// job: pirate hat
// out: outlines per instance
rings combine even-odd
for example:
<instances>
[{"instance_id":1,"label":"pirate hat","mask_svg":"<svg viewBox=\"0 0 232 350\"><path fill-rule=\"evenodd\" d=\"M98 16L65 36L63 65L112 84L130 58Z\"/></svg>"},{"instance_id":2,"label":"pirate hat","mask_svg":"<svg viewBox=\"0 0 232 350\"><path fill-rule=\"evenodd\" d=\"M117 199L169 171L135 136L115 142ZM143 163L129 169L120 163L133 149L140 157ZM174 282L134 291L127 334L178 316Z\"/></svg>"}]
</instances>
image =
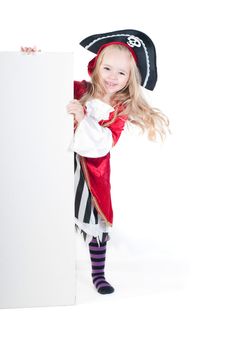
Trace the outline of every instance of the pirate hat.
<instances>
[{"instance_id":1,"label":"pirate hat","mask_svg":"<svg viewBox=\"0 0 232 350\"><path fill-rule=\"evenodd\" d=\"M114 44L119 44L128 47L134 58L137 64L141 77L141 85L145 88L149 90L153 90L156 84L157 78L156 56L156 52L154 44L150 38L143 32L131 29L126 30L116 31L100 34L92 35L82 40L80 43L81 46L94 53L98 55L89 62L88 69L90 76L94 68L99 54L103 48L109 45Z\"/></svg>"}]
</instances>

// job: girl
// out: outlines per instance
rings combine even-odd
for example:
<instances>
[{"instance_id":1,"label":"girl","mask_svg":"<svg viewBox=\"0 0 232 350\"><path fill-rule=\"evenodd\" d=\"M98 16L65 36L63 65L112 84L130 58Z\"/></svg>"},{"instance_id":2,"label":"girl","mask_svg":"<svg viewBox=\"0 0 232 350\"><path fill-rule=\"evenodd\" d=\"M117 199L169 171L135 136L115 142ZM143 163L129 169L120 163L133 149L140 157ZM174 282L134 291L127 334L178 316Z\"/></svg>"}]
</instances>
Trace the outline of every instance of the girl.
<instances>
[{"instance_id":1,"label":"girl","mask_svg":"<svg viewBox=\"0 0 232 350\"><path fill-rule=\"evenodd\" d=\"M83 81L74 81L74 98L67 106L67 112L74 116L74 135L68 150L74 151L75 197L75 228L83 237L89 248L92 270L92 277L93 283L99 293L106 294L114 292L114 288L106 281L104 271L107 242L110 238L110 234L113 221L113 214L110 190L110 151L117 143L126 123L131 123L136 125L146 132L150 140L156 140L158 134L163 138L169 123L167 118L157 109L152 109L142 96L141 85L149 90L153 90L157 81L156 54L153 42L146 34L136 30L122 30L108 33L92 35L81 41L79 44L97 55L88 63L88 71L92 82ZM28 52L27 47L23 50Z\"/></svg>"}]
</instances>

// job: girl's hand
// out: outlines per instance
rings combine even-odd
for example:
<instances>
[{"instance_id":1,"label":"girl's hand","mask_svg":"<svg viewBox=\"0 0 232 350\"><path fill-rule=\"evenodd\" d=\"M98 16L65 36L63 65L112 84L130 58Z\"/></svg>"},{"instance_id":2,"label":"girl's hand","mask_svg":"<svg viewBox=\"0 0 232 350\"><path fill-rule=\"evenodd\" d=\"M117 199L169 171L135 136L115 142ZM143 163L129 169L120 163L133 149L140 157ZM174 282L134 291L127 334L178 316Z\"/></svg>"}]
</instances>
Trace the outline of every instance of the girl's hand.
<instances>
[{"instance_id":1,"label":"girl's hand","mask_svg":"<svg viewBox=\"0 0 232 350\"><path fill-rule=\"evenodd\" d=\"M41 49L37 49L37 48L35 45L33 48L29 47L22 47L21 45L21 52L23 52L29 54L39 52L41 52Z\"/></svg>"},{"instance_id":2,"label":"girl's hand","mask_svg":"<svg viewBox=\"0 0 232 350\"><path fill-rule=\"evenodd\" d=\"M78 100L74 99L70 101L70 102L66 107L68 113L73 114L74 118L74 128L76 127L79 122L83 119L85 114L84 109L80 102Z\"/></svg>"}]
</instances>

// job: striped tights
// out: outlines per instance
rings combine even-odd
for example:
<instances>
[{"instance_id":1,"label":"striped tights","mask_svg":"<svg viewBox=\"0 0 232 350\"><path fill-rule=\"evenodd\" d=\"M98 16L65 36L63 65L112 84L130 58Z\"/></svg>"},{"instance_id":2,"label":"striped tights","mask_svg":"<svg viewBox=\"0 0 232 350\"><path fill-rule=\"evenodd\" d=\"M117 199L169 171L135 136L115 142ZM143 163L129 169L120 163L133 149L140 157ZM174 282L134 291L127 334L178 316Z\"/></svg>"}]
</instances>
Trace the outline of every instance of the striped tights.
<instances>
[{"instance_id":1,"label":"striped tights","mask_svg":"<svg viewBox=\"0 0 232 350\"><path fill-rule=\"evenodd\" d=\"M113 293L114 289L105 279L104 273L105 263L106 248L107 242L106 240L100 243L100 247L95 237L94 236L92 240L89 244L89 249L92 268L92 277L93 283L97 290L99 294L106 294Z\"/></svg>"}]
</instances>

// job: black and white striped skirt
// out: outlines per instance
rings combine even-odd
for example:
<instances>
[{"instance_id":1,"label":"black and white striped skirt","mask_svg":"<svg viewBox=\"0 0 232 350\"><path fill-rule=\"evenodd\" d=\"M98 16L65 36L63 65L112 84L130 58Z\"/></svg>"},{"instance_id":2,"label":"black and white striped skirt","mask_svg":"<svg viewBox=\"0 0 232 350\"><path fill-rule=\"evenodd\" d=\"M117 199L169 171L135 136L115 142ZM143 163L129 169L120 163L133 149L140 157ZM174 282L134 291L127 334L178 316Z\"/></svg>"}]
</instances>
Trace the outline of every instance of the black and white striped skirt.
<instances>
[{"instance_id":1,"label":"black and white striped skirt","mask_svg":"<svg viewBox=\"0 0 232 350\"><path fill-rule=\"evenodd\" d=\"M86 182L79 158L78 154L74 152L74 190L75 206L74 204L75 215L74 219L76 232L78 232L82 235L85 242L89 244L93 237L95 237L99 243L110 239L110 232L111 228L103 219L94 206L91 193Z\"/></svg>"}]
</instances>

